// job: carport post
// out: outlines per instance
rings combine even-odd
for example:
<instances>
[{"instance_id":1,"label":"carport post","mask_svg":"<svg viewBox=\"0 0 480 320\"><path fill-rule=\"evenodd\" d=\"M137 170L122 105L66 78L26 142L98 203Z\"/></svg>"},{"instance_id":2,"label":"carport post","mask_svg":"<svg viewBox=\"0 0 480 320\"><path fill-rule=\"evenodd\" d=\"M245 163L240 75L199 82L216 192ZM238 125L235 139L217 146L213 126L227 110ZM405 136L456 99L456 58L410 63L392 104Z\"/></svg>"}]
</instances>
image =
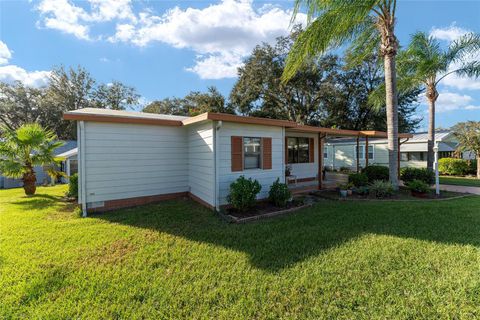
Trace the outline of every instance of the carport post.
<instances>
[{"instance_id":1,"label":"carport post","mask_svg":"<svg viewBox=\"0 0 480 320\"><path fill-rule=\"evenodd\" d=\"M369 153L368 151L369 145L368 136L365 136L365 167L368 167L369 163L369 155L368 157Z\"/></svg>"},{"instance_id":2,"label":"carport post","mask_svg":"<svg viewBox=\"0 0 480 320\"><path fill-rule=\"evenodd\" d=\"M359 141L360 137L358 136L357 135L356 142L356 170L358 174L360 166L359 151Z\"/></svg>"}]
</instances>

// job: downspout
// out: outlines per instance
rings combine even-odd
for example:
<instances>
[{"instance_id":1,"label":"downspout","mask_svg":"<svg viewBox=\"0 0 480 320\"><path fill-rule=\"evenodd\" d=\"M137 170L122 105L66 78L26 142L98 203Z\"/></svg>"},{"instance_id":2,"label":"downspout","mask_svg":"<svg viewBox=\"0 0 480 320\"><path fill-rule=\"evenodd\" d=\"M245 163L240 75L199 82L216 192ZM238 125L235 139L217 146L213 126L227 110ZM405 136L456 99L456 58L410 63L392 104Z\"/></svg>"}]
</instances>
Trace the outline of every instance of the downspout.
<instances>
[{"instance_id":1,"label":"downspout","mask_svg":"<svg viewBox=\"0 0 480 320\"><path fill-rule=\"evenodd\" d=\"M287 146L285 144L285 127L282 127L282 138L281 143L283 147L282 150L281 162L282 164L282 183L286 183L285 170L286 170L285 155Z\"/></svg>"},{"instance_id":2,"label":"downspout","mask_svg":"<svg viewBox=\"0 0 480 320\"><path fill-rule=\"evenodd\" d=\"M218 158L220 153L218 147L219 149L219 137L218 132L222 126L222 121L218 121L213 123L214 130L213 134L214 154L214 179L215 183L214 194L214 203L216 211L220 210L219 187L219 173L218 166L220 162Z\"/></svg>"},{"instance_id":3,"label":"downspout","mask_svg":"<svg viewBox=\"0 0 480 320\"><path fill-rule=\"evenodd\" d=\"M80 186L80 198L82 210L82 216L87 217L86 191L86 166L85 161L86 163L85 152L85 125L84 121L79 121L79 132L80 134L78 138L79 140L79 150L78 154L80 161L80 182L79 180Z\"/></svg>"}]
</instances>

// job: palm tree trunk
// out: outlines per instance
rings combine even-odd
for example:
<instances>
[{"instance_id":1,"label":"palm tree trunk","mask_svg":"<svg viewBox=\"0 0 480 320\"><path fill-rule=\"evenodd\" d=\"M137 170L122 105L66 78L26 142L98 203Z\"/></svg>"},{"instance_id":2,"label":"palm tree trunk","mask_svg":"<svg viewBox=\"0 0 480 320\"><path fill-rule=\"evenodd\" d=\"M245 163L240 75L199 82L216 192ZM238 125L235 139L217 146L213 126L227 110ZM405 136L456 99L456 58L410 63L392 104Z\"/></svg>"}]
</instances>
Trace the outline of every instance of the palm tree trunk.
<instances>
[{"instance_id":1,"label":"palm tree trunk","mask_svg":"<svg viewBox=\"0 0 480 320\"><path fill-rule=\"evenodd\" d=\"M429 121L428 130L427 151L427 169L432 170L433 170L434 154L433 147L434 149L435 137L435 100L429 98Z\"/></svg>"},{"instance_id":2,"label":"palm tree trunk","mask_svg":"<svg viewBox=\"0 0 480 320\"><path fill-rule=\"evenodd\" d=\"M24 191L26 195L31 195L35 194L36 190L36 176L34 170L30 167L28 172L24 174L22 179L23 181L23 185Z\"/></svg>"},{"instance_id":3,"label":"palm tree trunk","mask_svg":"<svg viewBox=\"0 0 480 320\"><path fill-rule=\"evenodd\" d=\"M399 186L398 175L398 167L399 165L397 157L398 149L398 102L396 80L396 75L395 54L386 54L384 57L385 85L386 89L386 102L387 124L388 147L389 163L389 179L395 189L397 190Z\"/></svg>"}]
</instances>

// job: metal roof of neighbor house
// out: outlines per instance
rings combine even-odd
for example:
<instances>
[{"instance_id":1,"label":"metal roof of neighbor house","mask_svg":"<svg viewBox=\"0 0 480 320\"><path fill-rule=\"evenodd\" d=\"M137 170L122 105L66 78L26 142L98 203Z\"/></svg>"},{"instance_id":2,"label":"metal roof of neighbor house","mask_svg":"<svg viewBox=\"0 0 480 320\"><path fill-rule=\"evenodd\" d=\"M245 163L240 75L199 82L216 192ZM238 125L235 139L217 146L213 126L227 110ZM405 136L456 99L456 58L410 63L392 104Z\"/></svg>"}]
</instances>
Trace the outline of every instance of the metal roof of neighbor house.
<instances>
[{"instance_id":1,"label":"metal roof of neighbor house","mask_svg":"<svg viewBox=\"0 0 480 320\"><path fill-rule=\"evenodd\" d=\"M183 126L207 120L232 122L237 123L254 124L283 127L298 132L310 132L321 133L340 136L354 136L387 137L387 133L379 131L360 131L339 129L300 125L292 121L234 115L230 114L216 113L207 112L193 117L189 117L126 111L90 108L86 108L65 112L64 120L75 120L122 123L154 124L172 126ZM408 133L400 133L399 137L404 138L412 136Z\"/></svg>"},{"instance_id":2,"label":"metal roof of neighbor house","mask_svg":"<svg viewBox=\"0 0 480 320\"><path fill-rule=\"evenodd\" d=\"M406 143L410 144L417 143L426 143L428 140L428 133L424 132L419 132L421 133L416 133L410 134L408 141ZM356 143L356 138L330 138L332 139L327 139L327 143L344 144L352 144ZM443 130L435 132L435 139L437 142L441 142L451 134L451 131L447 130ZM373 138L369 139L369 144L380 144L387 143L387 140L382 138ZM399 134L399 138L405 138L405 134ZM444 151L449 151L448 149Z\"/></svg>"},{"instance_id":3,"label":"metal roof of neighbor house","mask_svg":"<svg viewBox=\"0 0 480 320\"><path fill-rule=\"evenodd\" d=\"M78 153L78 149L77 147L72 149L57 155L58 157L67 158L74 156L76 156Z\"/></svg>"},{"instance_id":4,"label":"metal roof of neighbor house","mask_svg":"<svg viewBox=\"0 0 480 320\"><path fill-rule=\"evenodd\" d=\"M67 152L73 149L76 149L77 145L77 141L73 140L64 140L64 145L55 149L54 154L54 155L58 156L63 153Z\"/></svg>"}]
</instances>

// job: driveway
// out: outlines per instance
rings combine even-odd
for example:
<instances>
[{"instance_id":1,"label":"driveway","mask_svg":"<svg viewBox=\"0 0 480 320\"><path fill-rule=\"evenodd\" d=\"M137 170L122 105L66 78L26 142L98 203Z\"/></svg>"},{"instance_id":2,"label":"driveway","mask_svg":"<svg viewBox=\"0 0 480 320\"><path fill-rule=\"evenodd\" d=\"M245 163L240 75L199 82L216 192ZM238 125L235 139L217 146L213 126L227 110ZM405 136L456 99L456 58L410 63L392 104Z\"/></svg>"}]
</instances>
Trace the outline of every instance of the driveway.
<instances>
[{"instance_id":1,"label":"driveway","mask_svg":"<svg viewBox=\"0 0 480 320\"><path fill-rule=\"evenodd\" d=\"M457 192L468 193L480 195L480 187L463 186L453 185L448 185L440 184L440 190L450 191Z\"/></svg>"}]
</instances>

